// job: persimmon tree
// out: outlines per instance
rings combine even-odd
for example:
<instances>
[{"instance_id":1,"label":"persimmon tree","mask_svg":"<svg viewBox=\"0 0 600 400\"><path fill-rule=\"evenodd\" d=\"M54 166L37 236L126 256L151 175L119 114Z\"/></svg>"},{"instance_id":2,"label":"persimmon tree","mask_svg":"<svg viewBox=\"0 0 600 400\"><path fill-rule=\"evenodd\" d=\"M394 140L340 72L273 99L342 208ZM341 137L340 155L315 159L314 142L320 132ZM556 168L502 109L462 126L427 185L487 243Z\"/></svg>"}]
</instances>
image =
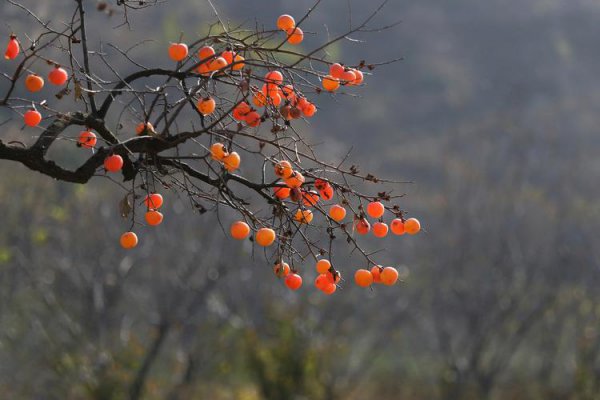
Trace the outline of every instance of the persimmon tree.
<instances>
[{"instance_id":1,"label":"persimmon tree","mask_svg":"<svg viewBox=\"0 0 600 400\"><path fill-rule=\"evenodd\" d=\"M353 39L354 34L382 31L394 25L372 27L373 20L383 9L385 2L359 23L309 50L299 50L306 27L320 0L299 19L283 14L267 28L250 29L225 23L215 9L215 21L206 36L183 41L184 35L164 48L163 58L170 60L171 68L147 66L136 62L116 44L110 44L134 69L119 71L86 30L87 1L75 0L71 19L58 25L42 19L20 2L6 0L21 10L43 31L34 38L22 32L10 32L3 65L0 107L10 110L9 124L19 125L34 137L30 142L0 140L0 159L14 161L57 180L86 185L94 177L107 177L127 192L120 204L120 213L129 223L119 242L124 249L136 248L139 239L135 232L140 225L158 226L163 222L162 206L166 192L183 193L197 212L232 210L237 219L230 222L229 233L233 239L253 241L274 265L274 271L292 291L302 287L301 267L316 262L316 287L331 295L342 280L332 254L334 239L342 238L364 258L365 268L355 271L354 281L363 288L379 282L391 286L399 279L395 267L381 267L361 244L360 236L371 233L378 238L394 235L415 234L421 229L418 219L406 217L390 187L401 183L363 173L345 157L339 160L323 159L298 127L319 116L318 98L342 92L359 92L364 82L373 78L376 67L396 60L379 62L331 60L326 49L335 43ZM76 169L65 168L48 156L49 149L59 143L80 147L87 159ZM112 15L119 13L128 25L130 13L154 4L152 1L117 1L116 5L96 1L95 9ZM64 110L65 99L72 94L75 100ZM69 133L73 127L79 130L78 134Z\"/></svg>"}]
</instances>

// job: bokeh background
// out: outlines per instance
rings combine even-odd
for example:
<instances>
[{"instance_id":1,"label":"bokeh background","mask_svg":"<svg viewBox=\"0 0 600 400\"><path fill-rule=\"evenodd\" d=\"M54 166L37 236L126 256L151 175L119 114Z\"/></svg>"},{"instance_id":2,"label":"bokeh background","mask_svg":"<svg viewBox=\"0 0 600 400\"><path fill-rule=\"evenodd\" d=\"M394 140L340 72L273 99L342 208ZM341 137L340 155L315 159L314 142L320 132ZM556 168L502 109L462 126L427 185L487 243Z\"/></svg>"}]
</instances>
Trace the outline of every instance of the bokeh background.
<instances>
[{"instance_id":1,"label":"bokeh background","mask_svg":"<svg viewBox=\"0 0 600 400\"><path fill-rule=\"evenodd\" d=\"M373 25L402 21L398 27L384 32L357 36L363 43L346 42L330 49L331 60L379 62L403 56L402 62L376 68L356 96L320 97L319 112L304 132L322 143L320 155L335 159L353 147L353 161L378 175L413 181L398 188L406 195L401 206L420 219L426 231L414 237L391 238L370 245L382 247L381 263L398 266L405 282L392 288L361 290L348 281L334 296L326 297L308 288L292 294L272 275L271 267L250 244L227 241L213 214L195 214L183 197L167 193L166 222L158 229L144 229L142 244L134 253L120 250L116 239L127 225L117 213L122 189L99 178L84 186L58 183L10 162L0 161L0 397L7 399L267 399L271 400L460 399L598 399L600 395L599 229L600 225L599 178L600 72L600 3L590 0L394 0ZM215 15L206 1L172 0L130 15L131 28L120 26L122 16L94 11L95 1L88 0L91 40L125 48L148 39L131 54L146 65L168 65L163 48L183 32L187 40L204 34ZM280 13L303 15L313 1L213 0L224 20L270 27ZM353 21L371 12L375 4L352 1L324 1L306 24L306 49L348 28L351 11ZM0 4L1 35L39 29L6 0ZM67 20L73 2L22 1L44 19ZM0 134L30 140L31 134L8 122ZM349 254L341 270L349 277L362 261ZM77 151L65 147L53 155L77 165ZM133 67L124 60L113 59L125 71ZM1 121L16 117L0 108Z\"/></svg>"}]
</instances>

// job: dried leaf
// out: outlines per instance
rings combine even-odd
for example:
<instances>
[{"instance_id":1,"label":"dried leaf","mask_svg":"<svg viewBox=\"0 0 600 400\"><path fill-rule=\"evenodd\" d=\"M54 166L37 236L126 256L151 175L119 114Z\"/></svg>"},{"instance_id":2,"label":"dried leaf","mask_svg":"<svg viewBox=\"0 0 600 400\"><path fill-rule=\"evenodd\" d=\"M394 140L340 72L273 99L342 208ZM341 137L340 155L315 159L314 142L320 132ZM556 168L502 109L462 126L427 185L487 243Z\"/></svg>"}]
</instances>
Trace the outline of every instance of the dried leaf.
<instances>
[{"instance_id":1,"label":"dried leaf","mask_svg":"<svg viewBox=\"0 0 600 400\"><path fill-rule=\"evenodd\" d=\"M133 208L132 209L132 204L129 198L129 195L126 195L119 203L119 208L121 216L126 219L129 215Z\"/></svg>"}]
</instances>

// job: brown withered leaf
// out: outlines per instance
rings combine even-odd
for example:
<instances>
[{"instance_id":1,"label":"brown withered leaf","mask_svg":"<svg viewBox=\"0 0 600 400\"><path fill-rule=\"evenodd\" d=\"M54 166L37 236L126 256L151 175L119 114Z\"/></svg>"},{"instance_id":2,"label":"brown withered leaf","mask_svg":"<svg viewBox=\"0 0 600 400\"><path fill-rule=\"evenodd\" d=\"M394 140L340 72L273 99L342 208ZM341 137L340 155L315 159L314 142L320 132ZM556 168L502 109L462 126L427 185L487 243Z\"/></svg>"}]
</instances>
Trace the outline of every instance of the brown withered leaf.
<instances>
[{"instance_id":1,"label":"brown withered leaf","mask_svg":"<svg viewBox=\"0 0 600 400\"><path fill-rule=\"evenodd\" d=\"M83 91L79 81L75 81L74 90L74 98L76 101L83 98Z\"/></svg>"},{"instance_id":2,"label":"brown withered leaf","mask_svg":"<svg viewBox=\"0 0 600 400\"><path fill-rule=\"evenodd\" d=\"M129 215L133 208L132 209L132 204L130 200L129 195L126 195L119 203L119 208L121 216L125 219L128 218Z\"/></svg>"}]
</instances>

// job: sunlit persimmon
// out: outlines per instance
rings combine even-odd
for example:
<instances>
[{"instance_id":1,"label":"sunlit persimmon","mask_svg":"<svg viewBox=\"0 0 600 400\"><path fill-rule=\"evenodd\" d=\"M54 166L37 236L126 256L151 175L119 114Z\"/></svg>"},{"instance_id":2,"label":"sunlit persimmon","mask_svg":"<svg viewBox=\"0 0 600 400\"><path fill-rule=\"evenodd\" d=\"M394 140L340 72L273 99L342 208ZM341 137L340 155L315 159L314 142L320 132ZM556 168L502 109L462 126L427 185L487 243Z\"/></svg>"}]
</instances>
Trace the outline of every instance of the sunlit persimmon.
<instances>
[{"instance_id":1,"label":"sunlit persimmon","mask_svg":"<svg viewBox=\"0 0 600 400\"><path fill-rule=\"evenodd\" d=\"M385 207L384 206L381 202L377 201L372 201L374 202L370 202L367 206L367 214L373 218L378 218L382 217L385 211Z\"/></svg>"},{"instance_id":2,"label":"sunlit persimmon","mask_svg":"<svg viewBox=\"0 0 600 400\"><path fill-rule=\"evenodd\" d=\"M302 285L302 280L301 276L295 273L290 273L285 279L285 284L289 289L294 290L298 290Z\"/></svg>"},{"instance_id":3,"label":"sunlit persimmon","mask_svg":"<svg viewBox=\"0 0 600 400\"><path fill-rule=\"evenodd\" d=\"M211 156L214 160L221 161L225 158L224 157L229 153L225 150L225 144L221 143L216 142L218 143L213 143L210 148Z\"/></svg>"},{"instance_id":4,"label":"sunlit persimmon","mask_svg":"<svg viewBox=\"0 0 600 400\"><path fill-rule=\"evenodd\" d=\"M130 249L136 247L138 243L138 239L137 235L133 232L126 232L121 235L120 240L120 245L125 249Z\"/></svg>"},{"instance_id":5,"label":"sunlit persimmon","mask_svg":"<svg viewBox=\"0 0 600 400\"><path fill-rule=\"evenodd\" d=\"M330 186L329 182L328 182L325 180L318 178L316 180L315 178L314 184L315 188L320 191L321 190L325 189L328 186Z\"/></svg>"},{"instance_id":6,"label":"sunlit persimmon","mask_svg":"<svg viewBox=\"0 0 600 400\"><path fill-rule=\"evenodd\" d=\"M25 112L23 117L25 125L32 127L38 126L42 119L42 117L41 113L36 110L27 110L29 111Z\"/></svg>"},{"instance_id":7,"label":"sunlit persimmon","mask_svg":"<svg viewBox=\"0 0 600 400\"><path fill-rule=\"evenodd\" d=\"M405 232L411 235L417 234L420 230L421 229L420 222L415 218L410 218L406 220L405 220L404 224Z\"/></svg>"},{"instance_id":8,"label":"sunlit persimmon","mask_svg":"<svg viewBox=\"0 0 600 400\"><path fill-rule=\"evenodd\" d=\"M274 230L270 228L260 228L257 232L255 236L255 240L258 245L265 247L269 246L274 243L275 239L276 239L276 235Z\"/></svg>"},{"instance_id":9,"label":"sunlit persimmon","mask_svg":"<svg viewBox=\"0 0 600 400\"><path fill-rule=\"evenodd\" d=\"M292 165L289 161L285 160L280 160L282 161L279 161L275 164L274 169L275 175L281 178L286 179L290 177L294 172L292 166Z\"/></svg>"},{"instance_id":10,"label":"sunlit persimmon","mask_svg":"<svg viewBox=\"0 0 600 400\"><path fill-rule=\"evenodd\" d=\"M285 31L287 31L290 29L295 27L295 21L293 17L287 14L282 14L284 15L279 16L277 20L277 25L278 29Z\"/></svg>"},{"instance_id":11,"label":"sunlit persimmon","mask_svg":"<svg viewBox=\"0 0 600 400\"><path fill-rule=\"evenodd\" d=\"M136 127L136 134L139 135L152 135L156 133L154 128L152 124L149 122L140 122Z\"/></svg>"},{"instance_id":12,"label":"sunlit persimmon","mask_svg":"<svg viewBox=\"0 0 600 400\"><path fill-rule=\"evenodd\" d=\"M373 277L373 282L376 283L381 283L381 273L383 269L383 267L376 265L371 268L371 271L370 271Z\"/></svg>"},{"instance_id":13,"label":"sunlit persimmon","mask_svg":"<svg viewBox=\"0 0 600 400\"><path fill-rule=\"evenodd\" d=\"M373 284L373 277L372 273L368 270L364 269L360 269L356 271L354 276L355 282L358 286L363 287L367 287Z\"/></svg>"},{"instance_id":14,"label":"sunlit persimmon","mask_svg":"<svg viewBox=\"0 0 600 400\"><path fill-rule=\"evenodd\" d=\"M279 199L282 200L287 198L290 197L290 193L291 189L287 187L279 186L277 186L273 188L274 195Z\"/></svg>"},{"instance_id":15,"label":"sunlit persimmon","mask_svg":"<svg viewBox=\"0 0 600 400\"><path fill-rule=\"evenodd\" d=\"M356 76L352 70L345 70L341 75L339 79L342 84L348 84L353 82L356 80Z\"/></svg>"},{"instance_id":16,"label":"sunlit persimmon","mask_svg":"<svg viewBox=\"0 0 600 400\"><path fill-rule=\"evenodd\" d=\"M299 172L298 171L294 171L290 177L286 179L285 180L286 185L291 188L297 188L301 187L305 180L304 176Z\"/></svg>"},{"instance_id":17,"label":"sunlit persimmon","mask_svg":"<svg viewBox=\"0 0 600 400\"><path fill-rule=\"evenodd\" d=\"M310 118L311 117L316 113L317 109L317 108L313 103L309 103L303 108L302 109L303 115Z\"/></svg>"},{"instance_id":18,"label":"sunlit persimmon","mask_svg":"<svg viewBox=\"0 0 600 400\"><path fill-rule=\"evenodd\" d=\"M330 207L329 211L329 215L334 221L339 222L343 220L345 218L346 214L346 209L342 206L338 204L335 204Z\"/></svg>"},{"instance_id":19,"label":"sunlit persimmon","mask_svg":"<svg viewBox=\"0 0 600 400\"><path fill-rule=\"evenodd\" d=\"M245 239L249 236L250 232L250 228L248 224L246 222L242 221L237 221L233 223L232 223L230 227L230 234L234 239L241 240Z\"/></svg>"},{"instance_id":20,"label":"sunlit persimmon","mask_svg":"<svg viewBox=\"0 0 600 400\"><path fill-rule=\"evenodd\" d=\"M382 222L375 222L372 227L373 235L379 238L382 238L388 235L388 225Z\"/></svg>"},{"instance_id":21,"label":"sunlit persimmon","mask_svg":"<svg viewBox=\"0 0 600 400\"><path fill-rule=\"evenodd\" d=\"M268 102L267 95L262 92L257 92L253 95L252 99L252 103L257 107L264 107Z\"/></svg>"},{"instance_id":22,"label":"sunlit persimmon","mask_svg":"<svg viewBox=\"0 0 600 400\"><path fill-rule=\"evenodd\" d=\"M323 189L319 191L320 196L324 199L323 200L327 201L332 199L334 194L334 190L332 186L328 185Z\"/></svg>"},{"instance_id":23,"label":"sunlit persimmon","mask_svg":"<svg viewBox=\"0 0 600 400\"><path fill-rule=\"evenodd\" d=\"M197 69L197 72L202 75L205 76L209 76L211 73L209 62L205 62L205 63L200 64Z\"/></svg>"},{"instance_id":24,"label":"sunlit persimmon","mask_svg":"<svg viewBox=\"0 0 600 400\"><path fill-rule=\"evenodd\" d=\"M302 196L303 204L307 207L314 207L318 202L320 198L319 194L317 192L313 191L305 191Z\"/></svg>"},{"instance_id":25,"label":"sunlit persimmon","mask_svg":"<svg viewBox=\"0 0 600 400\"><path fill-rule=\"evenodd\" d=\"M308 100L303 96L297 96L296 99L297 99L296 103L296 107L297 107L303 111L304 108L309 104L310 104Z\"/></svg>"},{"instance_id":26,"label":"sunlit persimmon","mask_svg":"<svg viewBox=\"0 0 600 400\"><path fill-rule=\"evenodd\" d=\"M363 82L364 78L364 77L363 73L359 70L355 69L352 69L352 73L353 72L355 76L355 80L351 82L351 85L359 85Z\"/></svg>"},{"instance_id":27,"label":"sunlit persimmon","mask_svg":"<svg viewBox=\"0 0 600 400\"><path fill-rule=\"evenodd\" d=\"M330 75L335 78L340 79L342 75L342 74L345 70L343 66L341 64L337 63L333 63L330 67L329 72Z\"/></svg>"},{"instance_id":28,"label":"sunlit persimmon","mask_svg":"<svg viewBox=\"0 0 600 400\"><path fill-rule=\"evenodd\" d=\"M164 218L162 213L158 211L154 210L148 210L145 214L145 219L148 225L153 226L155 226L161 224Z\"/></svg>"},{"instance_id":29,"label":"sunlit persimmon","mask_svg":"<svg viewBox=\"0 0 600 400\"><path fill-rule=\"evenodd\" d=\"M64 84L67 82L68 78L68 74L66 70L58 66L57 66L51 70L48 75L48 80L49 80L51 84L59 86Z\"/></svg>"},{"instance_id":30,"label":"sunlit persimmon","mask_svg":"<svg viewBox=\"0 0 600 400\"><path fill-rule=\"evenodd\" d=\"M391 267L386 267L381 271L380 275L381 283L382 283L389 286L394 285L398 279L399 275L398 271L395 268Z\"/></svg>"},{"instance_id":31,"label":"sunlit persimmon","mask_svg":"<svg viewBox=\"0 0 600 400\"><path fill-rule=\"evenodd\" d=\"M152 193L147 195L146 195L143 202L147 209L151 210L155 210L160 208L163 204L163 197L161 194L157 193Z\"/></svg>"},{"instance_id":32,"label":"sunlit persimmon","mask_svg":"<svg viewBox=\"0 0 600 400\"><path fill-rule=\"evenodd\" d=\"M340 83L339 79L335 78L330 75L328 75L324 77L322 81L322 85L324 89L330 92L332 92L338 89L340 85Z\"/></svg>"},{"instance_id":33,"label":"sunlit persimmon","mask_svg":"<svg viewBox=\"0 0 600 400\"><path fill-rule=\"evenodd\" d=\"M319 290L323 290L330 285L331 285L331 283L325 274L326 273L320 273L315 279L315 287L319 289Z\"/></svg>"},{"instance_id":34,"label":"sunlit persimmon","mask_svg":"<svg viewBox=\"0 0 600 400\"><path fill-rule=\"evenodd\" d=\"M337 287L335 284L329 283L329 284L325 286L322 290L322 292L328 295L330 295L334 293L337 289Z\"/></svg>"},{"instance_id":35,"label":"sunlit persimmon","mask_svg":"<svg viewBox=\"0 0 600 400\"><path fill-rule=\"evenodd\" d=\"M241 161L241 159L238 153L234 151L228 154L224 157L222 161L227 171L232 172L238 169L240 165Z\"/></svg>"},{"instance_id":36,"label":"sunlit persimmon","mask_svg":"<svg viewBox=\"0 0 600 400\"><path fill-rule=\"evenodd\" d=\"M232 70L234 71L238 71L243 69L245 65L244 60L245 62L245 58L242 56L238 54L236 54L234 58L234 62L232 66Z\"/></svg>"},{"instance_id":37,"label":"sunlit persimmon","mask_svg":"<svg viewBox=\"0 0 600 400\"><path fill-rule=\"evenodd\" d=\"M341 273L338 271L329 271L324 275L326 275L330 283L338 284L341 280Z\"/></svg>"},{"instance_id":38,"label":"sunlit persimmon","mask_svg":"<svg viewBox=\"0 0 600 400\"><path fill-rule=\"evenodd\" d=\"M232 64L235 56L235 54L234 52L230 50L226 50L221 53L220 57L224 58L226 60L227 64L228 65Z\"/></svg>"},{"instance_id":39,"label":"sunlit persimmon","mask_svg":"<svg viewBox=\"0 0 600 400\"><path fill-rule=\"evenodd\" d=\"M290 272L290 267L288 263L284 262L279 262L281 263L276 263L273 268L273 270L276 276L280 278L288 276Z\"/></svg>"},{"instance_id":40,"label":"sunlit persimmon","mask_svg":"<svg viewBox=\"0 0 600 400\"><path fill-rule=\"evenodd\" d=\"M97 143L97 139L96 135L92 132L88 131L82 131L79 135L78 140L78 144L83 147L89 148L93 148Z\"/></svg>"},{"instance_id":41,"label":"sunlit persimmon","mask_svg":"<svg viewBox=\"0 0 600 400\"><path fill-rule=\"evenodd\" d=\"M248 126L252 127L256 127L260 125L261 121L261 115L254 111L250 111L245 117L245 121Z\"/></svg>"},{"instance_id":42,"label":"sunlit persimmon","mask_svg":"<svg viewBox=\"0 0 600 400\"><path fill-rule=\"evenodd\" d=\"M33 92L37 92L41 90L44 86L44 82L43 78L36 74L31 74L26 77L25 82L25 86L28 91Z\"/></svg>"},{"instance_id":43,"label":"sunlit persimmon","mask_svg":"<svg viewBox=\"0 0 600 400\"><path fill-rule=\"evenodd\" d=\"M405 234L405 229L404 222L399 218L397 218L392 220L390 224L390 228L393 234L397 235L401 235Z\"/></svg>"},{"instance_id":44,"label":"sunlit persimmon","mask_svg":"<svg viewBox=\"0 0 600 400\"><path fill-rule=\"evenodd\" d=\"M9 38L5 52L5 59L10 60L15 59L18 55L20 51L20 47L17 39L16 36L12 35Z\"/></svg>"},{"instance_id":45,"label":"sunlit persimmon","mask_svg":"<svg viewBox=\"0 0 600 400\"><path fill-rule=\"evenodd\" d=\"M105 158L104 162L103 162L105 170L108 172L117 172L121 170L123 166L124 162L123 158L119 155L118 154L114 154Z\"/></svg>"},{"instance_id":46,"label":"sunlit persimmon","mask_svg":"<svg viewBox=\"0 0 600 400\"><path fill-rule=\"evenodd\" d=\"M296 100L296 96L293 85L285 85L281 88L284 98L292 103Z\"/></svg>"},{"instance_id":47,"label":"sunlit persimmon","mask_svg":"<svg viewBox=\"0 0 600 400\"><path fill-rule=\"evenodd\" d=\"M366 219L362 218L363 219L357 219L355 222L355 229L359 234L364 235L368 234L370 230L370 224Z\"/></svg>"},{"instance_id":48,"label":"sunlit persimmon","mask_svg":"<svg viewBox=\"0 0 600 400\"><path fill-rule=\"evenodd\" d=\"M295 45L300 44L303 40L304 35L302 30L300 28L296 27L294 28L288 29L286 32L288 36L287 40L289 44Z\"/></svg>"},{"instance_id":49,"label":"sunlit persimmon","mask_svg":"<svg viewBox=\"0 0 600 400\"><path fill-rule=\"evenodd\" d=\"M329 260L325 259L320 259L322 260L317 261L316 266L316 270L319 274L323 274L327 273L330 269L331 268L331 264Z\"/></svg>"},{"instance_id":50,"label":"sunlit persimmon","mask_svg":"<svg viewBox=\"0 0 600 400\"><path fill-rule=\"evenodd\" d=\"M217 57L216 58L210 61L209 64L209 69L212 71L218 71L224 69L228 64L224 57Z\"/></svg>"},{"instance_id":51,"label":"sunlit persimmon","mask_svg":"<svg viewBox=\"0 0 600 400\"><path fill-rule=\"evenodd\" d=\"M302 210L298 209L295 214L294 218L297 222L305 224L308 224L313 220L314 216L313 212L310 210Z\"/></svg>"},{"instance_id":52,"label":"sunlit persimmon","mask_svg":"<svg viewBox=\"0 0 600 400\"><path fill-rule=\"evenodd\" d=\"M265 82L268 84L281 85L283 82L283 77L282 73L276 70L272 71L269 71L265 76Z\"/></svg>"},{"instance_id":53,"label":"sunlit persimmon","mask_svg":"<svg viewBox=\"0 0 600 400\"><path fill-rule=\"evenodd\" d=\"M188 53L188 48L187 44L183 43L171 43L168 49L168 53L170 58L174 61L178 62L181 61L187 57Z\"/></svg>"},{"instance_id":54,"label":"sunlit persimmon","mask_svg":"<svg viewBox=\"0 0 600 400\"><path fill-rule=\"evenodd\" d=\"M198 57L201 61L205 61L210 57L214 56L216 54L214 48L211 46L205 46L201 48L200 48L198 52Z\"/></svg>"},{"instance_id":55,"label":"sunlit persimmon","mask_svg":"<svg viewBox=\"0 0 600 400\"><path fill-rule=\"evenodd\" d=\"M244 120L246 115L251 111L251 107L246 102L242 101L235 107L232 113L234 119L238 120L239 121Z\"/></svg>"},{"instance_id":56,"label":"sunlit persimmon","mask_svg":"<svg viewBox=\"0 0 600 400\"><path fill-rule=\"evenodd\" d=\"M209 97L205 97L198 100L197 104L197 108L202 115L206 116L211 114L215 111L216 104L215 100Z\"/></svg>"}]
</instances>

